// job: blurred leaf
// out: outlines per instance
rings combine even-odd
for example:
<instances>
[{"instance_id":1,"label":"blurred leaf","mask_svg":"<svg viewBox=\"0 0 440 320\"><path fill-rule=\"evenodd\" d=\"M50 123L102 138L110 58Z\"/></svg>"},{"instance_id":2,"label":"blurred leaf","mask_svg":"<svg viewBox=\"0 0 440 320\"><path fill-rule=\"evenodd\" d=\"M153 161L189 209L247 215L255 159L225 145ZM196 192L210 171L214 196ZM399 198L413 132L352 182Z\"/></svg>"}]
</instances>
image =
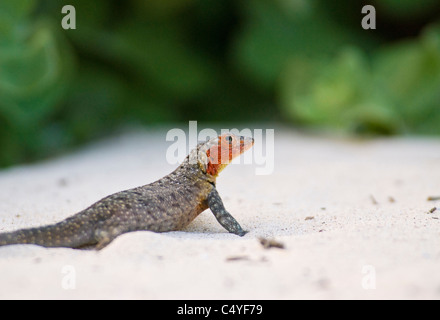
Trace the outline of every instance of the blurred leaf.
<instances>
[{"instance_id":1,"label":"blurred leaf","mask_svg":"<svg viewBox=\"0 0 440 320\"><path fill-rule=\"evenodd\" d=\"M23 23L25 18L31 13L34 8L36 4L36 0L6 0L4 1L0 1L0 45L4 44L5 41L14 41L14 36L16 36L16 29Z\"/></svg>"},{"instance_id":2,"label":"blurred leaf","mask_svg":"<svg viewBox=\"0 0 440 320\"><path fill-rule=\"evenodd\" d=\"M27 16L34 8L36 3L35 0L16 0L12 1L0 1L0 16L2 19L15 20L21 19Z\"/></svg>"},{"instance_id":3,"label":"blurred leaf","mask_svg":"<svg viewBox=\"0 0 440 320\"><path fill-rule=\"evenodd\" d=\"M402 117L405 121L407 128L410 132L427 133L440 133L439 121L440 117L440 44L439 46L440 32L439 28L432 27L423 34L421 38L390 46L384 50L379 51L375 58L375 70L376 80L384 91L388 93L389 97L395 101L396 110Z\"/></svg>"},{"instance_id":4,"label":"blurred leaf","mask_svg":"<svg viewBox=\"0 0 440 320\"><path fill-rule=\"evenodd\" d=\"M346 48L332 61L322 61L318 64L313 60L295 60L286 72L283 89L281 93L282 103L286 115L295 121L315 127L331 128L347 132L378 133L395 133L399 127L398 119L388 105L389 101L376 90L375 85L372 81L371 68L362 52L353 48Z\"/></svg>"},{"instance_id":5,"label":"blurred leaf","mask_svg":"<svg viewBox=\"0 0 440 320\"><path fill-rule=\"evenodd\" d=\"M19 125L23 125L39 121L48 115L53 109L65 90L70 74L72 59L66 44L61 42L52 31L50 24L43 23L35 25L25 41L0 49L0 112Z\"/></svg>"},{"instance_id":6,"label":"blurred leaf","mask_svg":"<svg viewBox=\"0 0 440 320\"><path fill-rule=\"evenodd\" d=\"M211 67L206 57L194 51L183 41L184 37L177 25L165 23L145 23L134 25L129 22L120 26L111 34L103 30L84 29L80 32L76 32L74 40L77 45L87 52L95 54L117 66L137 75L143 79L148 80L165 92L179 98L189 98L198 94L208 86L213 85L210 72Z\"/></svg>"}]
</instances>

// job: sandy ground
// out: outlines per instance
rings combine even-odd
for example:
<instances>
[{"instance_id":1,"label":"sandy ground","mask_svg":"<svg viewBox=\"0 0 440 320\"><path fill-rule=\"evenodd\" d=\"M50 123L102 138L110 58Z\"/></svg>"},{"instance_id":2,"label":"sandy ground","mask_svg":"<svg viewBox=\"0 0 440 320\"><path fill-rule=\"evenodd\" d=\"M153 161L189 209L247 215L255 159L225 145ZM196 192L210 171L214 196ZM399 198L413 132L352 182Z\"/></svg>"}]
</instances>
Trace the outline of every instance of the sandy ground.
<instances>
[{"instance_id":1,"label":"sandy ground","mask_svg":"<svg viewBox=\"0 0 440 320\"><path fill-rule=\"evenodd\" d=\"M186 230L161 234L149 232L136 232L123 235L100 252L65 249L48 249L31 245L0 246L0 299L79 299L99 298L190 299L440 299L440 200L427 202L427 196L440 196L440 140L421 138L400 138L358 141L300 134L284 129L275 129L274 173L267 175L255 175L256 165L229 165L217 180L218 188L227 208L249 233L242 238L226 233L207 209ZM108 194L151 182L172 171L176 166L166 163L165 154L170 143L165 141L165 130L131 133L94 144L65 156L33 165L17 166L0 172L0 232L57 222L81 210ZM266 249L259 243L258 237L274 239L284 245L284 249ZM439 207L435 212L427 213L434 207Z\"/></svg>"}]
</instances>

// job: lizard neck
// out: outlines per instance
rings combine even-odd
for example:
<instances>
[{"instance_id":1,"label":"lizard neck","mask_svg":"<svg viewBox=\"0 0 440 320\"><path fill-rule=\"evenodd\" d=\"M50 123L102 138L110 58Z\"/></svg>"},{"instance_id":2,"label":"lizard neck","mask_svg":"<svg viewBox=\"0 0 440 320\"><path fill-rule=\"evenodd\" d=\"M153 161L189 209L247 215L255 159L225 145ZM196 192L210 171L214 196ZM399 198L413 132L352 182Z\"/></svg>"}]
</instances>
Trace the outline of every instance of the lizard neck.
<instances>
[{"instance_id":1,"label":"lizard neck","mask_svg":"<svg viewBox=\"0 0 440 320\"><path fill-rule=\"evenodd\" d=\"M183 176L190 180L203 181L209 182L209 183L214 185L215 187L217 175L213 174L210 172L204 172L202 168L199 163L192 163L187 159L175 170L174 174L176 174L180 176Z\"/></svg>"},{"instance_id":2,"label":"lizard neck","mask_svg":"<svg viewBox=\"0 0 440 320\"><path fill-rule=\"evenodd\" d=\"M215 180L221 170L225 167L225 165L219 164L214 164L210 162L208 162L206 174L212 176Z\"/></svg>"}]
</instances>

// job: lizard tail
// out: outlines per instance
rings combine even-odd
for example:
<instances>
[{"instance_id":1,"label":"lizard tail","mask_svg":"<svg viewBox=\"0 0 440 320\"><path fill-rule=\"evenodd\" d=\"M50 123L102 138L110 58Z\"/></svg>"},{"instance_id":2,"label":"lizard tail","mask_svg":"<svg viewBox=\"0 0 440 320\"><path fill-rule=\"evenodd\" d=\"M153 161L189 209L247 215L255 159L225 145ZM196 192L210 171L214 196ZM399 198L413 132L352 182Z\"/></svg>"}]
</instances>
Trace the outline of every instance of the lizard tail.
<instances>
[{"instance_id":1,"label":"lizard tail","mask_svg":"<svg viewBox=\"0 0 440 320\"><path fill-rule=\"evenodd\" d=\"M80 248L84 246L87 246L92 239L91 234L84 232L75 234L75 230L65 223L59 223L42 227L25 229L4 233L0 233L0 246L3 246L17 244L33 244L45 247L59 247Z\"/></svg>"},{"instance_id":2,"label":"lizard tail","mask_svg":"<svg viewBox=\"0 0 440 320\"><path fill-rule=\"evenodd\" d=\"M35 242L35 230L31 229L23 229L21 230L14 231L12 232L0 233L0 246L3 246L15 244L31 244Z\"/></svg>"}]
</instances>

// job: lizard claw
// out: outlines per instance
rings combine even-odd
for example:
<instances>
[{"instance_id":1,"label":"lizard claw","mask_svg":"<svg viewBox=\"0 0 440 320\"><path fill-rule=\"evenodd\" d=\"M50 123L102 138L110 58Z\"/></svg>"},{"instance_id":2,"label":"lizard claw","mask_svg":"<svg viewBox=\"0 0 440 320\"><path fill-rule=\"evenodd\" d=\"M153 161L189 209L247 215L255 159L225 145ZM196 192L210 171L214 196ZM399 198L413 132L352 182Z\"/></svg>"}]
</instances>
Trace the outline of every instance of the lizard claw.
<instances>
[{"instance_id":1,"label":"lizard claw","mask_svg":"<svg viewBox=\"0 0 440 320\"><path fill-rule=\"evenodd\" d=\"M242 237L250 231L240 230L235 232L233 233L237 235L241 237Z\"/></svg>"}]
</instances>

